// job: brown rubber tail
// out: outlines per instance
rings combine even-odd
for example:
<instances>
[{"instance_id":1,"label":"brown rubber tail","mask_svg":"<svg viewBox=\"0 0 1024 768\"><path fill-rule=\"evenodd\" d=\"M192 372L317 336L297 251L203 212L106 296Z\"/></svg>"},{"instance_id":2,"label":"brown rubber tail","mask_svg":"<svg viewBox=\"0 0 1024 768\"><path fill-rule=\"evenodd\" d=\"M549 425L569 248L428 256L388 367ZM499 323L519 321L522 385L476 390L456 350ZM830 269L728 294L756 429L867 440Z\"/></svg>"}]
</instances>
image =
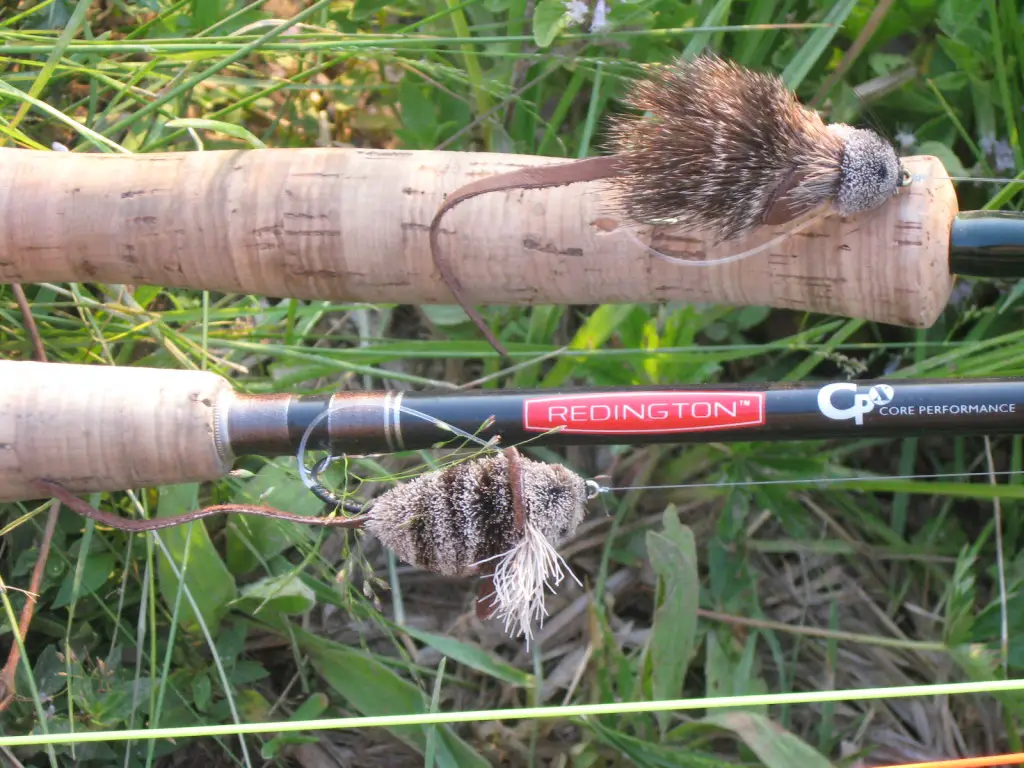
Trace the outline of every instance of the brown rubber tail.
<instances>
[{"instance_id":1,"label":"brown rubber tail","mask_svg":"<svg viewBox=\"0 0 1024 768\"><path fill-rule=\"evenodd\" d=\"M104 525L120 530L135 532L153 531L185 524L211 516L225 514L237 514L264 517L307 525L326 527L361 528L365 524L366 514L353 517L327 516L306 516L262 506L230 504L212 506L177 515L147 519L132 519L99 510L73 494L61 484L46 480L37 480L36 485L44 493L57 499L67 507L81 516L92 519Z\"/></svg>"},{"instance_id":2,"label":"brown rubber tail","mask_svg":"<svg viewBox=\"0 0 1024 768\"><path fill-rule=\"evenodd\" d=\"M441 206L431 222L429 236L432 259L442 279L459 304L499 354L507 356L507 351L487 326L478 312L470 306L463 293L462 288L447 259L442 253L439 242L440 223L444 214L462 202L482 194L504 190L549 188L609 178L617 174L616 156L601 156L545 166L523 168L474 181L459 188L449 196Z\"/></svg>"}]
</instances>

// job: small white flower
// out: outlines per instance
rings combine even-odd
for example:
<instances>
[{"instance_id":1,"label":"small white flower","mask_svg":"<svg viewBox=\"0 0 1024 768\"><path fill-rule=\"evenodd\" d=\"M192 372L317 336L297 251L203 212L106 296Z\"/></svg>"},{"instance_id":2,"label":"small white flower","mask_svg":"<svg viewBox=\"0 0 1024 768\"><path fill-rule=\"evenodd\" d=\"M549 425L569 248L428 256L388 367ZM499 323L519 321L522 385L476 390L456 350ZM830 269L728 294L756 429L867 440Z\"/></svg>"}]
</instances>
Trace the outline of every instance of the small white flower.
<instances>
[{"instance_id":1,"label":"small white flower","mask_svg":"<svg viewBox=\"0 0 1024 768\"><path fill-rule=\"evenodd\" d=\"M1011 172L1016 170L1016 164L1012 148L1007 140L997 139L994 133L990 132L981 137L978 142L979 147L985 156L991 156L997 172Z\"/></svg>"},{"instance_id":2,"label":"small white flower","mask_svg":"<svg viewBox=\"0 0 1024 768\"><path fill-rule=\"evenodd\" d=\"M900 129L895 135L895 139L902 149L906 149L912 147L916 144L916 136L910 131L906 129Z\"/></svg>"},{"instance_id":3,"label":"small white flower","mask_svg":"<svg viewBox=\"0 0 1024 768\"><path fill-rule=\"evenodd\" d=\"M594 11L592 24L590 30L593 34L607 29L609 25L607 18L608 12L607 0L597 0Z\"/></svg>"},{"instance_id":4,"label":"small white flower","mask_svg":"<svg viewBox=\"0 0 1024 768\"><path fill-rule=\"evenodd\" d=\"M948 301L949 304L959 309L963 309L964 304L969 300L974 289L974 282L964 279L959 279L955 284L952 292Z\"/></svg>"},{"instance_id":5,"label":"small white flower","mask_svg":"<svg viewBox=\"0 0 1024 768\"><path fill-rule=\"evenodd\" d=\"M585 20L588 10L587 4L581 0L568 0L565 4L567 17L570 23L576 25L582 24Z\"/></svg>"},{"instance_id":6,"label":"small white flower","mask_svg":"<svg viewBox=\"0 0 1024 768\"><path fill-rule=\"evenodd\" d=\"M1010 172L1015 170L1015 161L1012 149L1007 140L1000 140L995 143L993 150L993 158L996 170L999 172Z\"/></svg>"}]
</instances>

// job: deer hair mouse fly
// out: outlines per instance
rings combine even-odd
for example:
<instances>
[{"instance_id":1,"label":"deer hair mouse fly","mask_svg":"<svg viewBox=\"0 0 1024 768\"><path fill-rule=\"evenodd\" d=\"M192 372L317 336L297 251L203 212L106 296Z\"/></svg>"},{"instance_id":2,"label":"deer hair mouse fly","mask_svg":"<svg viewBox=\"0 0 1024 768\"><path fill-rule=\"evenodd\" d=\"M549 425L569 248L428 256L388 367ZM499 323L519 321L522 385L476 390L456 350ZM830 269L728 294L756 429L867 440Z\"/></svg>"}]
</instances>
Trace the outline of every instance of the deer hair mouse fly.
<instances>
[{"instance_id":1,"label":"deer hair mouse fly","mask_svg":"<svg viewBox=\"0 0 1024 768\"><path fill-rule=\"evenodd\" d=\"M586 505L598 487L560 464L550 464L524 458L514 446L428 472L385 491L359 518L360 526L403 561L418 568L449 577L482 576L476 614L482 618L497 618L510 635L525 635L527 645L532 637L534 623L543 623L546 596L568 576L579 582L555 548L573 534L586 514ZM321 460L313 470L308 488L332 506L344 503L320 483L319 476L329 460Z\"/></svg>"},{"instance_id":2,"label":"deer hair mouse fly","mask_svg":"<svg viewBox=\"0 0 1024 768\"><path fill-rule=\"evenodd\" d=\"M70 510L112 528L132 532L156 531L218 515L256 516L321 527L363 529L403 561L415 567L449 577L483 577L475 611L480 618L497 618L511 636L524 635L528 645L536 624L544 622L546 596L568 576L580 583L555 548L573 534L583 519L597 487L563 465L530 460L512 446L474 459L454 463L395 485L367 504L343 500L321 484L319 476L330 460L317 462L308 487L333 510L342 509L352 515L308 516L267 507L239 504L217 505L170 517L136 520L94 508L58 483L40 479L40 491L61 500Z\"/></svg>"},{"instance_id":3,"label":"deer hair mouse fly","mask_svg":"<svg viewBox=\"0 0 1024 768\"><path fill-rule=\"evenodd\" d=\"M566 573L579 583L555 547L575 532L586 513L589 490L588 482L564 466L529 460L513 448L430 472L393 488L377 498L367 516L365 528L400 559L416 567L449 577L484 576L483 586L491 589L480 596L477 613L500 620L508 633L532 638L534 622L543 622L545 593L563 582Z\"/></svg>"},{"instance_id":4,"label":"deer hair mouse fly","mask_svg":"<svg viewBox=\"0 0 1024 768\"><path fill-rule=\"evenodd\" d=\"M717 243L739 238L762 226L790 224L825 206L844 216L860 213L881 205L912 180L890 143L874 132L841 124L826 124L818 113L802 105L778 76L748 70L709 53L689 61L680 59L667 66L652 69L649 77L633 82L624 103L645 116L615 116L609 123L609 155L516 170L475 181L456 190L441 205L430 224L429 239L433 262L449 290L491 344L502 356L508 353L468 301L439 244L440 222L448 211L475 196L504 190L549 188L594 181L603 182L609 202L618 214L637 224L670 225L711 235Z\"/></svg>"}]
</instances>

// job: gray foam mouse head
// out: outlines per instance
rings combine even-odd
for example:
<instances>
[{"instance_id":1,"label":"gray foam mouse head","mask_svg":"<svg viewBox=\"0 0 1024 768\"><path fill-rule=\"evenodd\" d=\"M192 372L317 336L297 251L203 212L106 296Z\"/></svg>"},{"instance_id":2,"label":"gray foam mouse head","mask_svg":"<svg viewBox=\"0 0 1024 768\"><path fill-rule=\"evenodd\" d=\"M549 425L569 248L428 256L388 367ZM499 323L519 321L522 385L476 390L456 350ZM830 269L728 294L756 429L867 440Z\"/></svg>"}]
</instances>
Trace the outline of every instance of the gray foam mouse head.
<instances>
[{"instance_id":1,"label":"gray foam mouse head","mask_svg":"<svg viewBox=\"0 0 1024 768\"><path fill-rule=\"evenodd\" d=\"M845 139L845 147L841 162L839 187L835 203L839 211L843 216L873 209L890 198L906 183L907 175L892 145L873 131L836 125L831 127Z\"/></svg>"}]
</instances>

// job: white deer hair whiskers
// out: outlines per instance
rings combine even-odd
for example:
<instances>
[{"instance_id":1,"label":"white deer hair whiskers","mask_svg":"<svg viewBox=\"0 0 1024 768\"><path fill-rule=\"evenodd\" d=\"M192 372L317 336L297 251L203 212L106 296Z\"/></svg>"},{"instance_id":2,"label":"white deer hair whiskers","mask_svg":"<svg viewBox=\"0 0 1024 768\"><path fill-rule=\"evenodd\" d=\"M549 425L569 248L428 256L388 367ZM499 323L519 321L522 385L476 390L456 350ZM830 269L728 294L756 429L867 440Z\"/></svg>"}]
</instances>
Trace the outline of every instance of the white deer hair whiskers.
<instances>
[{"instance_id":1,"label":"white deer hair whiskers","mask_svg":"<svg viewBox=\"0 0 1024 768\"><path fill-rule=\"evenodd\" d=\"M522 539L510 550L482 561L478 565L491 561L499 560L491 579L495 589L488 595L494 608L493 616L503 622L506 632L514 636L524 636L528 647L533 635L533 622L541 626L547 613L545 606L545 591L550 590L552 594L567 574L582 587L581 583L558 552L536 525L528 521L524 527Z\"/></svg>"}]
</instances>

